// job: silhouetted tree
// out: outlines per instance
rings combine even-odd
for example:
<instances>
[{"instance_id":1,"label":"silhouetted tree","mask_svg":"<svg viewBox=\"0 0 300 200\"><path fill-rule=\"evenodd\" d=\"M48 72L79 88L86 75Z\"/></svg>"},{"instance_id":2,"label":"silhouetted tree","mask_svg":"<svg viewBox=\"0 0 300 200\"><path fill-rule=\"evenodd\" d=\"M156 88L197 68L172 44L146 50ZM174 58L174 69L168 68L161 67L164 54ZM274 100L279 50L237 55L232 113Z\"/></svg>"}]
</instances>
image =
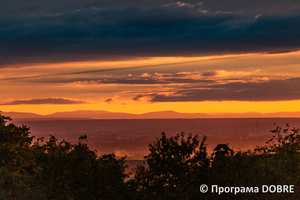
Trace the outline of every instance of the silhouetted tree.
<instances>
[{"instance_id":1,"label":"silhouetted tree","mask_svg":"<svg viewBox=\"0 0 300 200\"><path fill-rule=\"evenodd\" d=\"M210 162L207 156L205 141L207 137L203 137L202 142L198 141L198 136L192 136L191 134L186 138L184 137L184 133L182 133L173 137L167 138L164 132L163 132L160 139L157 139L154 143L149 145L150 152L148 156L145 156L146 161L145 165L141 165L137 167L135 177L133 183L137 189L139 199L194 199L195 197L199 197L199 185L208 179L207 174Z\"/></svg>"},{"instance_id":2,"label":"silhouetted tree","mask_svg":"<svg viewBox=\"0 0 300 200\"><path fill-rule=\"evenodd\" d=\"M243 186L254 187L259 187L260 191L260 194L252 193L244 194L240 193L236 195L231 193L227 194L223 193L220 199L291 199L299 199L299 191L300 171L299 167L300 155L300 133L299 129L293 128L291 129L288 124L284 130L280 127L276 127L276 129L270 131L274 134L268 142L267 140L267 145L245 152L237 152L232 156L219 160L214 158L210 170L210 177L214 184L225 187L239 187ZM295 193L261 193L261 185L295 185ZM214 198L218 198L219 195L210 195Z\"/></svg>"},{"instance_id":3,"label":"silhouetted tree","mask_svg":"<svg viewBox=\"0 0 300 200\"><path fill-rule=\"evenodd\" d=\"M23 125L23 126L19 127L12 123L7 123L12 120L8 117L2 116L0 114L0 167L5 167L5 169L13 171L17 171L23 173L33 173L34 167L34 157L31 150L31 144L33 137L28 136L30 135L29 128Z\"/></svg>"},{"instance_id":4,"label":"silhouetted tree","mask_svg":"<svg viewBox=\"0 0 300 200\"><path fill-rule=\"evenodd\" d=\"M118 159L112 154L103 155L98 157L95 151L90 150L85 141L87 136L80 136L78 144L71 145L70 143L64 141L58 142L54 136L50 136L50 140L43 145L39 145L36 148L39 153L36 158L38 164L39 162L40 169L36 174L35 179L38 184L36 185L47 194L46 199L73 199L77 200L92 199L125 199L127 189L124 180L127 176L124 172L126 167L125 162L125 157ZM40 187L41 185L46 187Z\"/></svg>"},{"instance_id":5,"label":"silhouetted tree","mask_svg":"<svg viewBox=\"0 0 300 200\"><path fill-rule=\"evenodd\" d=\"M274 194L278 199L283 198L296 199L300 198L300 128L290 128L289 124L287 123L284 129L278 126L273 130L270 131L274 134L270 140L266 142L268 144L261 147L257 147L255 150L256 153L261 155L263 159L260 163L259 168L261 171L261 179L264 180L264 184L275 185L294 185L295 189L295 194L288 195L286 194Z\"/></svg>"},{"instance_id":6,"label":"silhouetted tree","mask_svg":"<svg viewBox=\"0 0 300 200\"><path fill-rule=\"evenodd\" d=\"M18 127L12 123L8 124L9 117L0 116L0 199L43 199L48 200L59 199L88 200L92 199L117 200L128 199L127 186L124 180L128 177L124 172L126 167L125 162L125 157L120 158L116 158L114 154L103 155L99 157L95 151L90 150L86 143L87 136L80 136L78 144L71 144L65 141L58 142L55 136L50 135L49 140L44 143L43 138L39 138L34 144L31 144L33 137L29 136L29 130L26 126Z\"/></svg>"},{"instance_id":7,"label":"silhouetted tree","mask_svg":"<svg viewBox=\"0 0 300 200\"><path fill-rule=\"evenodd\" d=\"M86 143L87 137L82 135L76 145L65 141L60 142L51 134L49 140L44 143L41 137L33 145L29 130L25 125L20 127L8 122L12 119L0 115L0 199L16 199L20 200L31 199L91 200L104 199L120 200L127 199L185 199L285 199L300 199L300 129L290 128L288 123L285 129L278 127L270 132L274 134L265 146L259 147L252 151L242 152L237 152L223 159L215 159L213 155L209 158L206 151L206 136L200 141L197 136L190 135L186 136L182 133L173 137L168 137L163 132L161 138L148 145L150 152L145 158L145 164L137 166L135 177L129 181L125 182L128 175L124 173L126 167L125 162L126 157L118 158L113 154L98 156L96 152L89 149ZM295 185L295 194L276 193L258 194L253 193L243 194L213 194L209 192L205 194L200 194L199 187L203 183L209 185L213 184L225 187L259 187L263 185Z\"/></svg>"}]
</instances>

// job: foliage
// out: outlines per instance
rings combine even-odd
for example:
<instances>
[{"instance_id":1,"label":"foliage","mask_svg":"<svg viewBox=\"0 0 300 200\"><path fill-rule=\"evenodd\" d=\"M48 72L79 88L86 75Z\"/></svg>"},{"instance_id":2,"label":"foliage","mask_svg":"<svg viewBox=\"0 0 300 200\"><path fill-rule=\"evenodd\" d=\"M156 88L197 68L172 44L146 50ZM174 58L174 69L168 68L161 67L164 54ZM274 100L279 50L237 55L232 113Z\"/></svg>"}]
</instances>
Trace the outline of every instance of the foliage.
<instances>
[{"instance_id":1,"label":"foliage","mask_svg":"<svg viewBox=\"0 0 300 200\"><path fill-rule=\"evenodd\" d=\"M223 186L239 186L260 187L263 185L294 185L296 193L294 194L279 193L253 194L240 194L236 195L232 194L223 194L221 199L247 199L251 198L260 199L299 199L299 185L300 177L299 162L300 156L299 152L300 146L300 134L299 129L291 128L287 124L285 130L278 126L273 130L269 131L274 134L264 147L258 147L252 151L250 150L246 152L236 152L233 156L221 160L213 159L210 175L211 179L216 185Z\"/></svg>"},{"instance_id":2,"label":"foliage","mask_svg":"<svg viewBox=\"0 0 300 200\"><path fill-rule=\"evenodd\" d=\"M125 167L125 158L117 159L113 154L103 155L98 157L95 151L90 150L85 142L86 140L86 136L80 136L78 144L72 145L66 141L58 142L54 136L50 136L50 140L43 145L35 144L38 154L36 157L38 164L39 162L40 169L34 177L38 187L47 194L46 199L124 199L126 190L124 180L127 176L124 173Z\"/></svg>"},{"instance_id":3,"label":"foliage","mask_svg":"<svg viewBox=\"0 0 300 200\"><path fill-rule=\"evenodd\" d=\"M0 116L0 167L4 167L9 170L15 171L19 171L21 173L33 173L34 167L34 158L32 154L31 148L31 144L33 137L29 137L29 129L25 126L18 127L12 123L7 124L7 122L12 120L8 117Z\"/></svg>"},{"instance_id":4,"label":"foliage","mask_svg":"<svg viewBox=\"0 0 300 200\"><path fill-rule=\"evenodd\" d=\"M135 184L140 195L147 199L189 199L194 198L199 195L198 191L199 183L207 181L207 173L210 163L207 155L205 142L207 137L203 137L201 144L197 136L193 136L190 134L185 140L184 133L179 134L174 137L167 138L164 132L162 133L161 138L156 140L154 143L149 145L150 152L148 156L144 156L147 162L147 165L141 165L136 168Z\"/></svg>"},{"instance_id":5,"label":"foliage","mask_svg":"<svg viewBox=\"0 0 300 200\"><path fill-rule=\"evenodd\" d=\"M11 118L0 116L0 187L0 199L71 199L75 200L90 199L126 199L126 184L123 180L128 177L124 172L126 167L125 162L125 157L121 158L117 158L112 154L98 156L95 151L90 150L86 143L87 136L81 136L77 144L71 144L65 141L60 142L51 134L49 140L43 143L43 138L39 138L36 143L31 144L33 137L29 137L29 128L24 126L18 127L11 123L6 126L6 122Z\"/></svg>"},{"instance_id":6,"label":"foliage","mask_svg":"<svg viewBox=\"0 0 300 200\"><path fill-rule=\"evenodd\" d=\"M105 199L119 200L128 199L205 199L300 199L300 129L292 128L287 124L285 130L277 126L275 130L271 130L273 135L266 145L246 152L231 152L231 156L218 158L213 154L209 157L206 150L206 136L199 140L198 136L180 134L172 137L167 137L165 133L161 133L161 138L149 145L149 153L145 158L145 164L137 166L135 177L127 182L128 175L124 173L126 166L125 157L117 158L112 154L98 156L96 152L89 149L86 143L87 137L82 135L76 144L71 144L66 141L58 141L52 134L47 142L40 138L32 145L33 138L25 125L20 127L8 122L12 119L0 115L0 199L34 199L64 199L68 200ZM198 187L202 184L235 187L247 186L252 187L259 187L263 185L295 185L295 194L236 194L201 194Z\"/></svg>"},{"instance_id":7,"label":"foliage","mask_svg":"<svg viewBox=\"0 0 300 200\"><path fill-rule=\"evenodd\" d=\"M255 148L255 154L262 154L263 160L259 166L262 173L262 177L265 183L270 184L290 185L294 185L297 193L293 195L293 199L299 199L300 197L300 161L300 130L297 128L291 128L287 122L285 130L278 126L273 130L270 131L274 134L270 140L266 142L268 144L264 146ZM277 195L279 199L283 195Z\"/></svg>"}]
</instances>

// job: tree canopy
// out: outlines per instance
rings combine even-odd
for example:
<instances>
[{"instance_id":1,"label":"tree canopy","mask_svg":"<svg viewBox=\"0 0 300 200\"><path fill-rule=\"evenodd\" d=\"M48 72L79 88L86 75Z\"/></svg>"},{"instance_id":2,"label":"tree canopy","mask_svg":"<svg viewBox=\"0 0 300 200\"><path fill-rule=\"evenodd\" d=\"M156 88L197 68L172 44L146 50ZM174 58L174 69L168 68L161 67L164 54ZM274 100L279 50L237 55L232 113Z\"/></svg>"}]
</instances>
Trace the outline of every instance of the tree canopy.
<instances>
[{"instance_id":1,"label":"tree canopy","mask_svg":"<svg viewBox=\"0 0 300 200\"><path fill-rule=\"evenodd\" d=\"M81 136L77 144L71 144L65 141L60 142L52 134L47 142L40 138L33 144L33 138L30 134L29 129L25 126L18 127L12 123L6 124L11 119L0 115L0 199L7 199L72 199L76 200L87 199L127 199L125 178L129 177L124 172L126 167L125 162L125 157L120 158L116 158L114 154L109 154L98 156L96 152L89 149L86 143L87 137Z\"/></svg>"},{"instance_id":2,"label":"tree canopy","mask_svg":"<svg viewBox=\"0 0 300 200\"><path fill-rule=\"evenodd\" d=\"M145 157L146 163L137 167L136 171L135 180L134 180L138 191L146 198L155 199L187 199L196 198L198 195L199 182L207 180L207 174L210 163L206 150L206 144L205 146L206 137L203 137L202 142L199 141L198 136L192 136L192 134L185 138L184 132L173 137L168 138L164 132L163 132L160 139L157 139L153 144L149 144L149 149L150 153Z\"/></svg>"},{"instance_id":3,"label":"tree canopy","mask_svg":"<svg viewBox=\"0 0 300 200\"><path fill-rule=\"evenodd\" d=\"M214 153L209 156L207 152L206 135L201 139L196 135L182 133L169 137L163 132L159 138L149 145L149 154L145 156L145 162L135 168L135 175L131 180L125 172L126 167L126 157L117 158L114 154L97 155L97 152L89 149L86 136L79 137L78 142L74 144L64 141L59 141L54 135L49 135L49 139L39 138L34 142L28 127L24 125L20 126L11 123L11 119L0 115L0 199L37 199L96 200L151 199L229 199L300 199L300 129L290 127L288 123L284 129L278 126L271 132L272 136L265 146L258 147L253 150L235 152L231 151L231 155L223 157L215 157ZM203 194L198 190L201 184L235 187L247 186L252 187L266 185L294 185L296 193L270 193L264 194L260 193L236 194L229 193L219 194L210 192Z\"/></svg>"}]
</instances>

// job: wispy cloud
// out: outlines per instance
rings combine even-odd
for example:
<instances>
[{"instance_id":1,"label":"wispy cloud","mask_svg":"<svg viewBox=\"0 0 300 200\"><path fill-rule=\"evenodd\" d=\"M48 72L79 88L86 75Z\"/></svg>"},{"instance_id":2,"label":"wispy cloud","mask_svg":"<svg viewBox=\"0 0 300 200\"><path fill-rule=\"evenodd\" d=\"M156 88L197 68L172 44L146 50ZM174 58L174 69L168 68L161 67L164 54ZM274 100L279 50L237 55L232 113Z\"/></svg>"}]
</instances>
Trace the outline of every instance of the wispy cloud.
<instances>
[{"instance_id":1,"label":"wispy cloud","mask_svg":"<svg viewBox=\"0 0 300 200\"><path fill-rule=\"evenodd\" d=\"M194 7L196 6L189 3L186 3L178 1L178 2L171 3L167 4L165 4L165 6L169 6L184 7Z\"/></svg>"},{"instance_id":2,"label":"wispy cloud","mask_svg":"<svg viewBox=\"0 0 300 200\"><path fill-rule=\"evenodd\" d=\"M259 81L254 81L242 82L239 80L235 82L230 82L219 84L207 85L199 87L200 86L195 86L176 88L172 88L173 91L162 92L142 95L141 93L134 98L136 100L142 97L149 96L151 102L173 102L196 101L234 101L232 100L241 101L277 101L296 100L300 99L300 88L294 85L300 85L300 78L289 78L287 79L282 79L274 80L262 79Z\"/></svg>"},{"instance_id":3,"label":"wispy cloud","mask_svg":"<svg viewBox=\"0 0 300 200\"><path fill-rule=\"evenodd\" d=\"M237 79L243 81L255 80L255 77L252 76L252 72L235 71L215 70L211 70L209 71L182 72L172 73L155 73L151 74L149 73L143 73L140 75L132 75L131 73L129 77L128 75L120 76L97 75L94 77L66 77L68 78L46 79L38 80L38 82L53 83L61 83L68 84L66 83L87 84L117 84L140 85L138 84L146 85L150 85L157 84L155 85L182 84L202 83L209 84L217 82L215 81L236 80ZM257 80L261 78L258 76Z\"/></svg>"},{"instance_id":4,"label":"wispy cloud","mask_svg":"<svg viewBox=\"0 0 300 200\"><path fill-rule=\"evenodd\" d=\"M114 99L112 98L108 98L104 101L109 104L114 102Z\"/></svg>"},{"instance_id":5,"label":"wispy cloud","mask_svg":"<svg viewBox=\"0 0 300 200\"><path fill-rule=\"evenodd\" d=\"M69 99L61 98L43 98L39 99L33 99L15 100L9 102L1 103L0 104L1 105L29 105L46 104L86 104L87 102L85 101Z\"/></svg>"}]
</instances>

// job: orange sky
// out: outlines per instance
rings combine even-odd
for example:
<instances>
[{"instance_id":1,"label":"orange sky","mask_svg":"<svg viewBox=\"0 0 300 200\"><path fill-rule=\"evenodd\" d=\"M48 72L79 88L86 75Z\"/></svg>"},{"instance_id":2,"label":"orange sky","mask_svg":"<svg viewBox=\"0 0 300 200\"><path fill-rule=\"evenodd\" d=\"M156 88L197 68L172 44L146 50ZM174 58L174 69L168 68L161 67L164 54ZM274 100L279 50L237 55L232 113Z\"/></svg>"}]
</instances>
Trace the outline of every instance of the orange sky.
<instances>
[{"instance_id":1,"label":"orange sky","mask_svg":"<svg viewBox=\"0 0 300 200\"><path fill-rule=\"evenodd\" d=\"M283 111L288 112L300 111L300 89L297 81L300 76L299 64L300 58L300 52L295 52L276 54L252 54L199 57L165 57L145 58L136 60L101 62L83 62L25 65L19 64L0 69L1 88L0 110L6 112L12 111L19 112L31 112L39 114L47 114L64 111L83 110L104 110L113 112L142 113L155 111L172 110L184 113L201 113L230 112L237 113L252 112L271 113ZM122 70L108 71L100 71L107 69L115 69L118 68L127 68ZM131 67L147 66L139 68L132 69ZM11 79L9 78L22 77L19 79Z\"/></svg>"}]
</instances>

